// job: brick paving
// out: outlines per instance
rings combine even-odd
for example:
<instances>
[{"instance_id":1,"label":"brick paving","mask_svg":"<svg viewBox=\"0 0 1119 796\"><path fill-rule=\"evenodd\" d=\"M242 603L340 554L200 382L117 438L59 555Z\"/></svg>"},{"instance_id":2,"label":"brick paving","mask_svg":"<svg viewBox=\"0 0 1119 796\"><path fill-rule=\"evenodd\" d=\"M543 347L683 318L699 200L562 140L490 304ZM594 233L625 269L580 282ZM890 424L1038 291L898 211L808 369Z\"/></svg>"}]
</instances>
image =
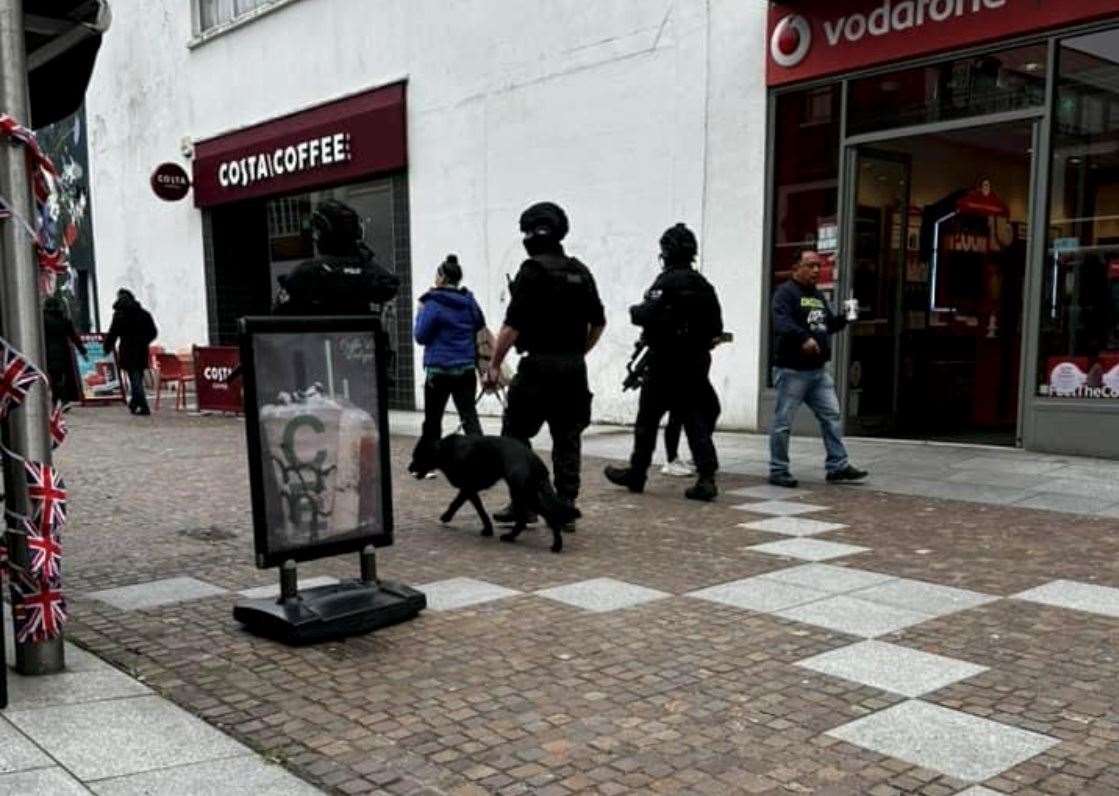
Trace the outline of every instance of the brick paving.
<instances>
[{"instance_id":1,"label":"brick paving","mask_svg":"<svg viewBox=\"0 0 1119 796\"><path fill-rule=\"evenodd\" d=\"M68 639L144 679L152 688L322 788L339 794L696 793L952 794L978 784L831 737L828 732L906 702L906 697L795 665L800 661L861 642L863 638L683 594L805 564L747 548L792 537L738 526L770 516L733 508L754 499L726 495L714 505L692 505L680 497L685 482L654 476L644 497L620 492L601 480L599 459L585 462L584 520L555 557L543 532L527 532L516 546L477 537L477 521L467 508L448 529L436 520L452 494L443 480L416 482L402 474L411 439L393 439L397 544L379 555L380 574L415 585L466 577L521 593L449 610L427 610L415 621L350 640L295 650L248 635L231 618L236 591L275 583L276 572L254 569L243 436L239 420L162 413L148 421L111 408L74 410L59 465L72 490L65 576L72 614ZM802 516L847 526L811 538L868 548L828 564L983 593L1000 599L910 625L875 640L984 667L980 673L919 696L920 701L1055 741L1049 748L980 783L994 792L1022 794L1119 794L1119 617L1006 598L1057 580L1119 588L1119 521L818 485L799 500L827 508ZM125 610L89 597L88 593L173 577L193 577L226 593L141 610ZM620 610L592 611L534 594L540 590L604 577L671 595ZM301 565L300 578L356 576L356 555ZM727 476L723 489L757 485L759 478ZM487 500L492 510L505 500L496 489Z\"/></svg>"}]
</instances>

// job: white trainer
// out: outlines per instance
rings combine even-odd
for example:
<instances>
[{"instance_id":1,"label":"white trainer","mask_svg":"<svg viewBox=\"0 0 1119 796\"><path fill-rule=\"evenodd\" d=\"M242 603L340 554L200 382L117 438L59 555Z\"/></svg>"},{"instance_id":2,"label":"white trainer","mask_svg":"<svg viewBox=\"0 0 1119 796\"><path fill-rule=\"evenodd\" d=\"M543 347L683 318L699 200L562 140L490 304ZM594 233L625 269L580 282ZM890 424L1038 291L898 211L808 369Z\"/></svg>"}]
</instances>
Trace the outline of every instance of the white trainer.
<instances>
[{"instance_id":1,"label":"white trainer","mask_svg":"<svg viewBox=\"0 0 1119 796\"><path fill-rule=\"evenodd\" d=\"M674 477L690 477L695 475L695 470L693 465L689 462L678 459L667 463L660 469L663 475Z\"/></svg>"}]
</instances>

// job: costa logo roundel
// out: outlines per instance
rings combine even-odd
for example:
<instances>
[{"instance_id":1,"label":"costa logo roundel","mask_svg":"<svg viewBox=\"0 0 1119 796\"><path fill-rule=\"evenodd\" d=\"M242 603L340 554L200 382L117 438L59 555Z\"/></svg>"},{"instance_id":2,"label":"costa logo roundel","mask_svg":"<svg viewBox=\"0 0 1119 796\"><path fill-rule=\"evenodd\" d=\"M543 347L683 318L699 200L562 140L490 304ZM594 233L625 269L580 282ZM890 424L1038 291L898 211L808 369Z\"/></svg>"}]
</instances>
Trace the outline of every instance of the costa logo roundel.
<instances>
[{"instance_id":1,"label":"costa logo roundel","mask_svg":"<svg viewBox=\"0 0 1119 796\"><path fill-rule=\"evenodd\" d=\"M791 68L802 62L810 49L812 41L812 34L810 25L803 16L794 14L785 17L777 24L773 32L770 44L771 57L776 64L784 68Z\"/></svg>"}]
</instances>

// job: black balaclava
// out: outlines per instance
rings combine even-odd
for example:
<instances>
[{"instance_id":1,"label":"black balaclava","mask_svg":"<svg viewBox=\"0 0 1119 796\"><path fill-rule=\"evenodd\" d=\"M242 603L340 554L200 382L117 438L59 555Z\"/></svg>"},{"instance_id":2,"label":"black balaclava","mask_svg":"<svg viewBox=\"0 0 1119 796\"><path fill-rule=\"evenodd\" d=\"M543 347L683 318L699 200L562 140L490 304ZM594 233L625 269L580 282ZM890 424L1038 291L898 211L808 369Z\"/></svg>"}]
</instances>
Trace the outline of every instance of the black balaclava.
<instances>
[{"instance_id":1,"label":"black balaclava","mask_svg":"<svg viewBox=\"0 0 1119 796\"><path fill-rule=\"evenodd\" d=\"M689 268L695 260L698 248L695 236L684 223L678 223L664 232L660 240L661 256L666 268Z\"/></svg>"},{"instance_id":2,"label":"black balaclava","mask_svg":"<svg viewBox=\"0 0 1119 796\"><path fill-rule=\"evenodd\" d=\"M570 230L566 214L560 206L550 202L542 202L533 205L523 212L520 219L520 228L524 236L523 244L529 255L535 255L549 253L563 253L561 242Z\"/></svg>"},{"instance_id":3,"label":"black balaclava","mask_svg":"<svg viewBox=\"0 0 1119 796\"><path fill-rule=\"evenodd\" d=\"M310 222L319 254L340 256L353 255L359 251L359 244L363 238L362 222L359 215L347 205L335 199L329 199L319 204L316 208Z\"/></svg>"}]
</instances>

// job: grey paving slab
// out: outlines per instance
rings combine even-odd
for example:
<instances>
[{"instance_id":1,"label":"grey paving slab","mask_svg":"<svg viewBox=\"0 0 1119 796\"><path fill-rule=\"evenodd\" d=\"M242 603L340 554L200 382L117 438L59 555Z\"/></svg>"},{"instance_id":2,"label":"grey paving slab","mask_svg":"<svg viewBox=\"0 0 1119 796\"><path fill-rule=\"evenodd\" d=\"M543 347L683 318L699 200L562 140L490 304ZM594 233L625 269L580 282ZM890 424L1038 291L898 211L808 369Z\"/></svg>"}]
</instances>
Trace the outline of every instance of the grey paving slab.
<instances>
[{"instance_id":1,"label":"grey paving slab","mask_svg":"<svg viewBox=\"0 0 1119 796\"><path fill-rule=\"evenodd\" d=\"M484 581L461 577L421 585L416 588L427 597L427 609L433 611L448 611L481 604L521 594L521 592Z\"/></svg>"},{"instance_id":2,"label":"grey paving slab","mask_svg":"<svg viewBox=\"0 0 1119 796\"><path fill-rule=\"evenodd\" d=\"M869 552L870 548L809 538L792 538L748 547L744 550L763 554L819 562Z\"/></svg>"},{"instance_id":3,"label":"grey paving slab","mask_svg":"<svg viewBox=\"0 0 1119 796\"><path fill-rule=\"evenodd\" d=\"M116 778L96 781L89 784L90 789L100 796L145 796L149 794L189 794L193 796L314 796L323 792L296 777L281 767L268 763L255 755L198 763Z\"/></svg>"},{"instance_id":4,"label":"grey paving slab","mask_svg":"<svg viewBox=\"0 0 1119 796\"><path fill-rule=\"evenodd\" d=\"M998 792L982 786L973 786L961 792L956 796L1003 796Z\"/></svg>"},{"instance_id":5,"label":"grey paving slab","mask_svg":"<svg viewBox=\"0 0 1119 796\"><path fill-rule=\"evenodd\" d=\"M804 498L812 494L809 490L784 488L767 484L753 486L727 491L727 495L765 500L775 499L780 500L794 500Z\"/></svg>"},{"instance_id":6,"label":"grey paving slab","mask_svg":"<svg viewBox=\"0 0 1119 796\"><path fill-rule=\"evenodd\" d=\"M929 620L931 616L900 608L858 600L848 595L836 595L823 600L779 611L776 615L792 620L821 627L854 636L872 638L896 631Z\"/></svg>"},{"instance_id":7,"label":"grey paving slab","mask_svg":"<svg viewBox=\"0 0 1119 796\"><path fill-rule=\"evenodd\" d=\"M252 599L259 599L271 597L279 597L280 588L278 583L247 589L237 592L240 596ZM333 585L339 582L337 578L326 576L321 576L298 580L298 588L302 590L314 588L320 586Z\"/></svg>"},{"instance_id":8,"label":"grey paving slab","mask_svg":"<svg viewBox=\"0 0 1119 796\"><path fill-rule=\"evenodd\" d=\"M827 735L867 749L946 774L967 782L980 782L991 778L1045 751L1058 743L1057 739L1000 724L981 718L915 700L911 700L829 731Z\"/></svg>"},{"instance_id":9,"label":"grey paving slab","mask_svg":"<svg viewBox=\"0 0 1119 796\"><path fill-rule=\"evenodd\" d=\"M801 517L772 517L766 519L736 524L737 526L745 529L762 531L796 537L803 537L812 536L843 529L849 526L840 523L828 522Z\"/></svg>"},{"instance_id":10,"label":"grey paving slab","mask_svg":"<svg viewBox=\"0 0 1119 796\"><path fill-rule=\"evenodd\" d=\"M1119 503L1119 477L1104 481L1079 478L1054 478L1046 477L1037 481L1035 491L1052 494L1063 494L1090 498L1112 504Z\"/></svg>"},{"instance_id":11,"label":"grey paving slab","mask_svg":"<svg viewBox=\"0 0 1119 796\"><path fill-rule=\"evenodd\" d=\"M773 612L826 598L828 594L822 591L802 587L767 578L757 576L741 580L713 586L688 593L687 596L758 612Z\"/></svg>"},{"instance_id":12,"label":"grey paving slab","mask_svg":"<svg viewBox=\"0 0 1119 796\"><path fill-rule=\"evenodd\" d=\"M1042 458L1034 458L1013 454L1008 455L982 455L971 457L961 457L951 466L955 469L966 470L991 470L1006 473L1012 473L1040 475L1060 470L1067 466L1064 461Z\"/></svg>"},{"instance_id":13,"label":"grey paving slab","mask_svg":"<svg viewBox=\"0 0 1119 796\"><path fill-rule=\"evenodd\" d=\"M123 610L139 610L224 594L226 590L190 577L182 576L89 593L85 595Z\"/></svg>"},{"instance_id":14,"label":"grey paving slab","mask_svg":"<svg viewBox=\"0 0 1119 796\"><path fill-rule=\"evenodd\" d=\"M1115 504L1115 499L1111 497L1093 497L1045 492L1036 492L1013 504L1016 507L1051 511L1072 514L1090 514L1108 509Z\"/></svg>"},{"instance_id":15,"label":"grey paving slab","mask_svg":"<svg viewBox=\"0 0 1119 796\"><path fill-rule=\"evenodd\" d=\"M796 665L821 673L909 697L917 697L987 671L987 667L874 640L869 640L802 660Z\"/></svg>"},{"instance_id":16,"label":"grey paving slab","mask_svg":"<svg viewBox=\"0 0 1119 796\"><path fill-rule=\"evenodd\" d=\"M1012 596L1016 599L1112 617L1119 617L1119 588L1108 587L1065 580L1057 580Z\"/></svg>"},{"instance_id":17,"label":"grey paving slab","mask_svg":"<svg viewBox=\"0 0 1119 796\"><path fill-rule=\"evenodd\" d=\"M87 781L149 771L166 767L247 754L249 749L163 699L154 695L115 700L7 712L8 719L80 780Z\"/></svg>"},{"instance_id":18,"label":"grey paving slab","mask_svg":"<svg viewBox=\"0 0 1119 796\"><path fill-rule=\"evenodd\" d=\"M890 582L860 590L852 595L858 599L926 614L930 616L940 616L976 607L996 601L998 597L977 592L908 579L897 579Z\"/></svg>"},{"instance_id":19,"label":"grey paving slab","mask_svg":"<svg viewBox=\"0 0 1119 796\"><path fill-rule=\"evenodd\" d=\"M9 722L0 717L0 773L7 773L51 766L55 763Z\"/></svg>"},{"instance_id":20,"label":"grey paving slab","mask_svg":"<svg viewBox=\"0 0 1119 796\"><path fill-rule=\"evenodd\" d=\"M880 573L819 563L813 563L767 573L761 577L768 578L832 594L840 594L850 592L895 580L895 576L885 575Z\"/></svg>"},{"instance_id":21,"label":"grey paving slab","mask_svg":"<svg viewBox=\"0 0 1119 796\"><path fill-rule=\"evenodd\" d=\"M131 677L106 665L105 669L97 671L68 671L48 676L26 677L11 673L9 677L9 710L20 710L55 705L74 704L150 694L151 690Z\"/></svg>"},{"instance_id":22,"label":"grey paving slab","mask_svg":"<svg viewBox=\"0 0 1119 796\"><path fill-rule=\"evenodd\" d=\"M627 608L672 596L664 592L610 578L598 578L537 591L535 595L594 612L605 612Z\"/></svg>"},{"instance_id":23,"label":"grey paving slab","mask_svg":"<svg viewBox=\"0 0 1119 796\"><path fill-rule=\"evenodd\" d=\"M736 509L753 513L780 516L795 516L827 510L828 507L805 503L801 503L788 500L769 500L761 502L741 504L732 507Z\"/></svg>"},{"instance_id":24,"label":"grey paving slab","mask_svg":"<svg viewBox=\"0 0 1119 796\"><path fill-rule=\"evenodd\" d=\"M948 483L1003 487L1027 491L1036 490L1039 486L1051 482L1047 477L1043 479L1034 474L1027 474L1003 472L996 470L971 469L952 471L947 479Z\"/></svg>"},{"instance_id":25,"label":"grey paving slab","mask_svg":"<svg viewBox=\"0 0 1119 796\"><path fill-rule=\"evenodd\" d=\"M51 767L0 775L0 794L8 794L22 796L88 796L89 792L80 782L58 767Z\"/></svg>"}]
</instances>

